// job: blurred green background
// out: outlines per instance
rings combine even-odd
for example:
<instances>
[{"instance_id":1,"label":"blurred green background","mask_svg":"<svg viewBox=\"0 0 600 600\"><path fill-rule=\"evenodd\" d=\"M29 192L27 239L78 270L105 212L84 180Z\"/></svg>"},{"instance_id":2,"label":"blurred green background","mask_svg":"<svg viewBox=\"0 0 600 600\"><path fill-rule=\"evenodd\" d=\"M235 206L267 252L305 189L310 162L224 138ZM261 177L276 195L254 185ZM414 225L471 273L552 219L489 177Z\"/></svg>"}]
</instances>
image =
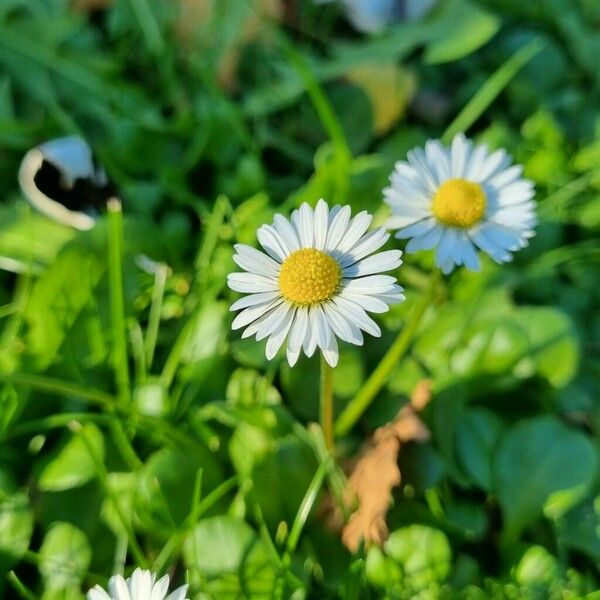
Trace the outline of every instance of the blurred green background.
<instances>
[{"instance_id":1,"label":"blurred green background","mask_svg":"<svg viewBox=\"0 0 600 600\"><path fill-rule=\"evenodd\" d=\"M117 571L141 565L191 582L190 598L591 599L600 597L599 372L600 300L600 4L595 0L439 0L420 16L418 3L397 2L394 14L365 3L377 26L365 25L354 1L322 4L299 0L2 0L0 7L0 597L75 599ZM338 443L339 461L354 455L377 427L392 419L421 379L432 379L434 395L423 416L433 435L430 442L401 449L402 485L395 491L387 522L392 535L384 545L351 555L317 509L339 473L326 460L318 433L305 425L318 419L318 361L304 359L292 370L280 359L266 363L263 345L231 334L226 274L234 269L232 244L255 243L255 228L302 202L323 198L373 212L382 223L381 191L394 164L410 149L451 126L495 147L505 147L536 183L540 222L531 246L502 268L484 259L481 273L455 272L426 316L409 353L358 425ZM124 206L122 262L119 215L100 219L93 231L77 232L35 213L19 194L16 175L23 154L40 142L74 133L87 139L118 189ZM343 347L334 383L338 410L350 400L391 342L426 286L433 258L428 253L408 256L397 273L408 300L381 317L383 338L366 340L364 348ZM325 469L328 475L320 490L313 478Z\"/></svg>"}]
</instances>

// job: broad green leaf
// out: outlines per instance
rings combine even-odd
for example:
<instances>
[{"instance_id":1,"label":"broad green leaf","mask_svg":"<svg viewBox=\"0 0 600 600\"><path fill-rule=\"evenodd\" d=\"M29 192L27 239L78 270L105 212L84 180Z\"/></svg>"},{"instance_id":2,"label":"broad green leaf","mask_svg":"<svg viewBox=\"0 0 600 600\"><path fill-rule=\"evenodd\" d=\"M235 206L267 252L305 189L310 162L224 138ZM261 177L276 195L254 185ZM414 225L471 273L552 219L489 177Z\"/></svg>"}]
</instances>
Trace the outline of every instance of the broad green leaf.
<instances>
[{"instance_id":1,"label":"broad green leaf","mask_svg":"<svg viewBox=\"0 0 600 600\"><path fill-rule=\"evenodd\" d=\"M27 496L21 492L10 495L0 495L0 573L4 574L16 564L29 547L34 523L34 516Z\"/></svg>"},{"instance_id":2,"label":"broad green leaf","mask_svg":"<svg viewBox=\"0 0 600 600\"><path fill-rule=\"evenodd\" d=\"M456 449L458 461L473 482L484 490L492 490L492 462L496 445L504 428L500 419L493 413L485 409L475 408L466 411L457 425L456 434Z\"/></svg>"},{"instance_id":3,"label":"broad green leaf","mask_svg":"<svg viewBox=\"0 0 600 600\"><path fill-rule=\"evenodd\" d=\"M275 564L268 548L249 525L242 521L226 516L219 516L201 520L189 535L184 546L184 561L191 574L192 581L199 580L203 582L203 589L216 598L223 600L236 600L244 597L250 600L267 600L271 598L277 573Z\"/></svg>"},{"instance_id":4,"label":"broad green leaf","mask_svg":"<svg viewBox=\"0 0 600 600\"><path fill-rule=\"evenodd\" d=\"M534 418L518 423L503 436L497 449L493 467L493 486L501 505L509 538L517 536L522 529L539 518L553 495L560 491L563 495L561 506L562 512L582 498L595 478L598 467L598 453L592 442L583 434L568 427L553 417L542 417ZM560 515L553 513L554 518Z\"/></svg>"},{"instance_id":5,"label":"broad green leaf","mask_svg":"<svg viewBox=\"0 0 600 600\"><path fill-rule=\"evenodd\" d=\"M84 533L69 523L59 522L52 526L45 536L40 549L40 556L39 569L47 589L62 590L79 584L84 577L89 567L92 556L92 550Z\"/></svg>"},{"instance_id":6,"label":"broad green leaf","mask_svg":"<svg viewBox=\"0 0 600 600\"><path fill-rule=\"evenodd\" d=\"M254 463L252 474L253 486L249 494L250 506L257 504L261 509L264 518L268 525L276 527L282 520L290 524L293 520L296 514L316 469L315 459L312 451L295 437L289 435L277 440L273 451L265 454L262 459ZM291 478L290 473L295 474Z\"/></svg>"},{"instance_id":7,"label":"broad green leaf","mask_svg":"<svg viewBox=\"0 0 600 600\"><path fill-rule=\"evenodd\" d=\"M558 538L563 545L580 551L586 554L596 562L600 560L600 495L595 498L587 500L566 513L557 521L556 526Z\"/></svg>"},{"instance_id":8,"label":"broad green leaf","mask_svg":"<svg viewBox=\"0 0 600 600\"><path fill-rule=\"evenodd\" d=\"M0 269L19 272L38 272L54 261L61 247L74 236L73 230L65 226L61 225L38 213L34 212L21 200L11 204L4 204L0 206Z\"/></svg>"},{"instance_id":9,"label":"broad green leaf","mask_svg":"<svg viewBox=\"0 0 600 600\"><path fill-rule=\"evenodd\" d=\"M455 61L475 51L488 42L496 33L500 27L500 18L476 4L463 0L449 0L442 5L441 11L437 14L438 22L436 23L438 34L434 40L428 44L424 56L425 62L429 64L445 63Z\"/></svg>"},{"instance_id":10,"label":"broad green leaf","mask_svg":"<svg viewBox=\"0 0 600 600\"><path fill-rule=\"evenodd\" d=\"M580 356L580 345L571 320L564 312L552 307L520 307L517 311L515 320L526 333L529 340L528 358L535 372L546 378L552 385L559 388L565 386L577 372ZM527 360L518 367L526 372L528 368Z\"/></svg>"},{"instance_id":11,"label":"broad green leaf","mask_svg":"<svg viewBox=\"0 0 600 600\"><path fill-rule=\"evenodd\" d=\"M175 448L165 447L153 454L140 471L134 500L135 514L146 528L151 531L159 527L168 531L172 526L180 526L189 514L192 507L194 484L201 471L203 493L208 495L222 480L222 472L220 464L210 451L199 446L193 452Z\"/></svg>"},{"instance_id":12,"label":"broad green leaf","mask_svg":"<svg viewBox=\"0 0 600 600\"><path fill-rule=\"evenodd\" d=\"M53 492L58 492L83 485L95 477L97 472L94 460L91 456L85 443L81 438L82 433L74 433L69 440L45 466L39 476L38 485L42 491ZM94 424L85 424L83 430L96 456L101 460L104 456L104 440L101 432Z\"/></svg>"},{"instance_id":13,"label":"broad green leaf","mask_svg":"<svg viewBox=\"0 0 600 600\"><path fill-rule=\"evenodd\" d=\"M558 579L559 573L559 569L557 559L552 555L542 546L532 546L526 551L518 565L515 572L515 578L518 583L527 586L536 586L544 585L548 586Z\"/></svg>"},{"instance_id":14,"label":"broad green leaf","mask_svg":"<svg viewBox=\"0 0 600 600\"><path fill-rule=\"evenodd\" d=\"M65 247L53 263L48 267L34 284L24 312L24 318L29 327L27 334L28 350L35 360L37 368L43 369L54 361L71 328L88 304L106 268L106 264L97 251L88 244L88 240L80 237Z\"/></svg>"}]
</instances>

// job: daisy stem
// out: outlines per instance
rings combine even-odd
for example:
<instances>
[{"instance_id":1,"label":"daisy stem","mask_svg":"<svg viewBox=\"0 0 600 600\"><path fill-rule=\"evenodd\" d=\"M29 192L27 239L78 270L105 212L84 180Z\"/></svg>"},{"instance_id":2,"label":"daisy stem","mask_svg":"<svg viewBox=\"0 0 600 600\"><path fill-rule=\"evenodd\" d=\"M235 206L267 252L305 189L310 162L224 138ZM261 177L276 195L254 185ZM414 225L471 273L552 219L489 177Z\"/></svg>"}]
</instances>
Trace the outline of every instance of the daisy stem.
<instances>
[{"instance_id":1,"label":"daisy stem","mask_svg":"<svg viewBox=\"0 0 600 600\"><path fill-rule=\"evenodd\" d=\"M333 371L321 353L320 366L320 421L326 446L328 450L332 449L334 445L333 412L333 400L332 377Z\"/></svg>"},{"instance_id":2,"label":"daisy stem","mask_svg":"<svg viewBox=\"0 0 600 600\"><path fill-rule=\"evenodd\" d=\"M365 382L356 395L348 404L339 417L335 425L335 435L339 437L347 434L360 418L371 404L381 389L387 382L389 377L406 353L411 343L425 313L435 296L437 291L440 275L440 271L435 271L431 276L429 287L417 302L408 321L370 376Z\"/></svg>"}]
</instances>

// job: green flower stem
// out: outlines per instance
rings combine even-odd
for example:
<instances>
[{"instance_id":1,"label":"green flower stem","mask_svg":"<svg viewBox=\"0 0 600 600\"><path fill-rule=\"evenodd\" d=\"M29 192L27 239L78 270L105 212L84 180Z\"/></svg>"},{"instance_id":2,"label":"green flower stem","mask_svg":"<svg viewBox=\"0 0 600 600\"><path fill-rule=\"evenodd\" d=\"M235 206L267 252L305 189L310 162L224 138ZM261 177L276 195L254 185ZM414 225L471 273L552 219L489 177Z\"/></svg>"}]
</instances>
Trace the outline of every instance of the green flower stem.
<instances>
[{"instance_id":1,"label":"green flower stem","mask_svg":"<svg viewBox=\"0 0 600 600\"><path fill-rule=\"evenodd\" d=\"M396 339L375 369L352 400L347 405L335 424L335 436L341 436L347 434L371 404L376 396L387 381L391 373L405 355L427 309L435 296L437 290L440 273L436 271L431 277L429 288L416 304L406 325L399 333Z\"/></svg>"},{"instance_id":2,"label":"green flower stem","mask_svg":"<svg viewBox=\"0 0 600 600\"><path fill-rule=\"evenodd\" d=\"M333 399L332 378L333 370L327 363L323 355L321 353L320 366L320 421L326 446L328 450L332 449L334 445L333 414Z\"/></svg>"},{"instance_id":3,"label":"green flower stem","mask_svg":"<svg viewBox=\"0 0 600 600\"><path fill-rule=\"evenodd\" d=\"M112 360L119 399L123 405L128 405L130 398L130 387L127 354L126 328L123 289L122 257L123 253L123 219L121 203L117 198L111 198L108 202L108 243L111 313L113 344Z\"/></svg>"}]
</instances>

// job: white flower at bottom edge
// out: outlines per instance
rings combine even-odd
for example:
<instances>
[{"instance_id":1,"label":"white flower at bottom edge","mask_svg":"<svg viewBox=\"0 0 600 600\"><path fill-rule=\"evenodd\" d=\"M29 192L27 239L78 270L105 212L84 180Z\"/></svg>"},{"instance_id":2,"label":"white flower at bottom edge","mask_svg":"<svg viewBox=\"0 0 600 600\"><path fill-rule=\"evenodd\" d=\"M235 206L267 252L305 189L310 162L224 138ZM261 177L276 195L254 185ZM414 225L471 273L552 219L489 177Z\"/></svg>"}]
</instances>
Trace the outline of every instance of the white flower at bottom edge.
<instances>
[{"instance_id":1,"label":"white flower at bottom edge","mask_svg":"<svg viewBox=\"0 0 600 600\"><path fill-rule=\"evenodd\" d=\"M521 177L523 166L511 164L510 158L503 149L490 153L485 145L474 146L463 134L457 134L448 149L436 140L428 140L424 150L419 148L408 152L407 161L398 161L390 178L390 186L384 190L385 202L390 206L393 213L386 226L397 230L396 238L409 240L406 247L407 253L436 248L436 263L445 274L452 271L455 265L464 265L471 270L479 270L479 261L474 245L500 264L512 260L512 253L526 246L536 224L533 182Z\"/></svg>"},{"instance_id":2,"label":"white flower at bottom edge","mask_svg":"<svg viewBox=\"0 0 600 600\"><path fill-rule=\"evenodd\" d=\"M150 571L137 568L130 577L126 579L120 575L116 575L110 578L108 585L109 593L97 585L87 593L88 600L187 600L186 596L188 587L187 584L176 589L167 596L169 584L169 576L165 575L156 582L156 575Z\"/></svg>"},{"instance_id":3,"label":"white flower at bottom edge","mask_svg":"<svg viewBox=\"0 0 600 600\"><path fill-rule=\"evenodd\" d=\"M319 200L314 210L306 203L292 213L290 221L277 213L272 225L262 225L256 233L264 252L243 244L236 244L234 260L246 272L229 274L228 285L233 291L249 294L232 304L231 310L242 310L233 321L232 329L245 328L242 337L256 336L257 341L267 338L266 356L271 361L287 338L287 360L292 367L302 351L310 358L318 346L329 365L336 366L338 359L337 337L352 344L363 345L363 331L375 336L382 335L379 328L366 312L385 313L391 304L405 300L394 277L380 273L397 268L402 262L400 250L390 250L374 254L390 237L381 227L366 233L373 217L364 211L351 218L351 207L337 205L330 209L324 200Z\"/></svg>"}]
</instances>

